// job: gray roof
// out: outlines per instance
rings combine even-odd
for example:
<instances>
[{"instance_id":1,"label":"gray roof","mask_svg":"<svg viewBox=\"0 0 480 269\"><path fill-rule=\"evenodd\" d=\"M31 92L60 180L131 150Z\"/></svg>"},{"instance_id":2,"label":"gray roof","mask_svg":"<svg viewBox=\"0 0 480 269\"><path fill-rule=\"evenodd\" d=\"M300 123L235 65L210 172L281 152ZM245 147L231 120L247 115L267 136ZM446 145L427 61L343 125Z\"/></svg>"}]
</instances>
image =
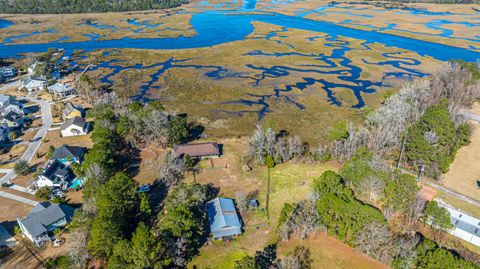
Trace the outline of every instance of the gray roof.
<instances>
[{"instance_id":1,"label":"gray roof","mask_svg":"<svg viewBox=\"0 0 480 269\"><path fill-rule=\"evenodd\" d=\"M83 128L84 128L86 122L84 118L79 117L75 117L75 118L70 119L64 122L61 126L61 130L64 130L70 126L73 125Z\"/></svg>"},{"instance_id":2,"label":"gray roof","mask_svg":"<svg viewBox=\"0 0 480 269\"><path fill-rule=\"evenodd\" d=\"M42 176L49 179L50 180L55 183L58 183L61 179L58 177L65 178L69 176L70 176L70 171L67 166L56 160L54 160L48 164L47 168L43 171Z\"/></svg>"},{"instance_id":3,"label":"gray roof","mask_svg":"<svg viewBox=\"0 0 480 269\"><path fill-rule=\"evenodd\" d=\"M480 237L480 219L475 218L457 210L449 207L445 207L449 212L450 214L451 224L457 228L466 232L472 235Z\"/></svg>"},{"instance_id":4,"label":"gray roof","mask_svg":"<svg viewBox=\"0 0 480 269\"><path fill-rule=\"evenodd\" d=\"M62 93L67 92L73 90L73 88L69 85L67 84L57 83L53 85L48 87L49 90L52 91L59 93Z\"/></svg>"},{"instance_id":5,"label":"gray roof","mask_svg":"<svg viewBox=\"0 0 480 269\"><path fill-rule=\"evenodd\" d=\"M34 76L30 76L26 78L23 82L24 85L26 85L32 81L37 80L35 81L48 82L47 79L46 79L42 77Z\"/></svg>"},{"instance_id":6,"label":"gray roof","mask_svg":"<svg viewBox=\"0 0 480 269\"><path fill-rule=\"evenodd\" d=\"M62 146L55 149L52 156L52 159L62 159L75 158L79 158L83 157L86 148L82 147L72 146L66 145L62 145Z\"/></svg>"},{"instance_id":7,"label":"gray roof","mask_svg":"<svg viewBox=\"0 0 480 269\"><path fill-rule=\"evenodd\" d=\"M14 98L8 95L0 94L0 103L3 103L8 101Z\"/></svg>"},{"instance_id":8,"label":"gray roof","mask_svg":"<svg viewBox=\"0 0 480 269\"><path fill-rule=\"evenodd\" d=\"M47 232L47 227L52 224L62 219L62 218L66 218L66 214L58 204L52 204L48 202L44 202L46 203L41 203L36 206L27 217L21 220L22 223L30 234L35 237Z\"/></svg>"},{"instance_id":9,"label":"gray roof","mask_svg":"<svg viewBox=\"0 0 480 269\"><path fill-rule=\"evenodd\" d=\"M11 111L6 115L4 117L5 119L12 122L16 122L18 120L22 118L22 115L19 114L13 111Z\"/></svg>"},{"instance_id":10,"label":"gray roof","mask_svg":"<svg viewBox=\"0 0 480 269\"><path fill-rule=\"evenodd\" d=\"M68 102L67 104L66 102L64 109L63 108L62 112L64 116L68 116L74 109L76 109L74 105L72 103Z\"/></svg>"}]
</instances>

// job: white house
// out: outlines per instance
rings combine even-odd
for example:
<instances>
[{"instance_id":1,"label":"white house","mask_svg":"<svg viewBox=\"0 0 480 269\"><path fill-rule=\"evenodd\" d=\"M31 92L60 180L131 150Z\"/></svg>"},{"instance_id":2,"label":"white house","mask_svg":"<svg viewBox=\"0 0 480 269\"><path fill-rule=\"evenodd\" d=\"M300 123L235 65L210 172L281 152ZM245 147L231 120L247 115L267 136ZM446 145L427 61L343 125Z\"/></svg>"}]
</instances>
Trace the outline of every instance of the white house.
<instances>
[{"instance_id":1,"label":"white house","mask_svg":"<svg viewBox=\"0 0 480 269\"><path fill-rule=\"evenodd\" d=\"M67 212L66 208L62 208L59 204L52 204L48 202L39 203L39 204L33 208L29 215L23 219L17 218L17 222L22 233L30 240L38 246L42 246L46 242L50 240L50 238L48 234L52 232L56 229L65 226L67 223Z\"/></svg>"},{"instance_id":2,"label":"white house","mask_svg":"<svg viewBox=\"0 0 480 269\"><path fill-rule=\"evenodd\" d=\"M88 130L87 125L85 119L84 119L80 117L75 117L64 122L61 126L61 133L63 137L74 136L83 135L87 134Z\"/></svg>"},{"instance_id":3,"label":"white house","mask_svg":"<svg viewBox=\"0 0 480 269\"><path fill-rule=\"evenodd\" d=\"M35 61L37 62L35 62L29 66L27 70L29 75L33 75L35 72L36 68L41 62Z\"/></svg>"},{"instance_id":4,"label":"white house","mask_svg":"<svg viewBox=\"0 0 480 269\"><path fill-rule=\"evenodd\" d=\"M23 88L27 89L28 92L37 91L46 89L48 85L48 81L45 78L41 77L30 76L23 80L22 87Z\"/></svg>"},{"instance_id":5,"label":"white house","mask_svg":"<svg viewBox=\"0 0 480 269\"><path fill-rule=\"evenodd\" d=\"M17 69L13 67L0 67L0 83L1 81L5 81L7 80L16 77L18 73Z\"/></svg>"},{"instance_id":6,"label":"white house","mask_svg":"<svg viewBox=\"0 0 480 269\"><path fill-rule=\"evenodd\" d=\"M454 236L477 246L480 246L480 219L473 217L443 203L439 203L439 205L447 209L450 214L451 224L455 227L448 231L448 232Z\"/></svg>"},{"instance_id":7,"label":"white house","mask_svg":"<svg viewBox=\"0 0 480 269\"><path fill-rule=\"evenodd\" d=\"M5 115L1 115L0 118L0 124L7 126L9 128L16 128L23 124L23 114L19 114L13 111L11 111Z\"/></svg>"},{"instance_id":8,"label":"white house","mask_svg":"<svg viewBox=\"0 0 480 269\"><path fill-rule=\"evenodd\" d=\"M39 177L35 183L38 188L46 187L57 188L63 190L67 188L70 181L74 178L73 174L67 166L61 162L57 160L53 160L48 163L46 168L43 172Z\"/></svg>"},{"instance_id":9,"label":"white house","mask_svg":"<svg viewBox=\"0 0 480 269\"><path fill-rule=\"evenodd\" d=\"M65 98L73 95L76 94L76 91L71 85L67 84L59 83L57 83L53 85L48 87L48 91L53 94L58 98Z\"/></svg>"}]
</instances>

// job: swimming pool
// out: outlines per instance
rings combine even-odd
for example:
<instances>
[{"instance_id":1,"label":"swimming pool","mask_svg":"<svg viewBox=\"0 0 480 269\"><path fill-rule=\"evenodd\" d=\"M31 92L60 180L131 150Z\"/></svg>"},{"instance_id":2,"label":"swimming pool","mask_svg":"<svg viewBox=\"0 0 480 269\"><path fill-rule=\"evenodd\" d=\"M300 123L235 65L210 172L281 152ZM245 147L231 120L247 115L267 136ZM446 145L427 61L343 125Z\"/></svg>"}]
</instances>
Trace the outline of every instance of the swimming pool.
<instances>
[{"instance_id":1,"label":"swimming pool","mask_svg":"<svg viewBox=\"0 0 480 269\"><path fill-rule=\"evenodd\" d=\"M68 187L68 188L73 189L79 188L83 187L83 179L79 179L77 178L73 180Z\"/></svg>"}]
</instances>

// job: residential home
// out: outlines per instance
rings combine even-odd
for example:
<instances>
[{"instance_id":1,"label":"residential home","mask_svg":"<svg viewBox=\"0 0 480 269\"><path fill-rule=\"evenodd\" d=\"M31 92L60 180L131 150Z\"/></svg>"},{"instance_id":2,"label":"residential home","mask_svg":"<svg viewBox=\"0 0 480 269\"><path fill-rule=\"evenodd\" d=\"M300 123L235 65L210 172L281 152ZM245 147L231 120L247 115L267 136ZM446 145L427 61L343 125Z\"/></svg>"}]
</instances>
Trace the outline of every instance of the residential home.
<instances>
[{"instance_id":1,"label":"residential home","mask_svg":"<svg viewBox=\"0 0 480 269\"><path fill-rule=\"evenodd\" d=\"M46 89L48 85L48 80L42 77L28 76L30 77L28 77L22 81L22 88L26 89L28 92L39 91Z\"/></svg>"},{"instance_id":2,"label":"residential home","mask_svg":"<svg viewBox=\"0 0 480 269\"><path fill-rule=\"evenodd\" d=\"M3 116L0 116L0 124L8 126L10 128L17 128L21 125L23 124L23 115L21 114L19 114L13 111L10 111L10 112Z\"/></svg>"},{"instance_id":3,"label":"residential home","mask_svg":"<svg viewBox=\"0 0 480 269\"><path fill-rule=\"evenodd\" d=\"M29 75L33 75L34 74L37 67L41 62L35 61L37 62L35 62L27 68L28 73Z\"/></svg>"},{"instance_id":4,"label":"residential home","mask_svg":"<svg viewBox=\"0 0 480 269\"><path fill-rule=\"evenodd\" d=\"M208 142L204 143L183 144L174 146L174 157L179 158L188 155L191 157L200 158L208 158L219 157L221 153L220 148L218 144L214 142Z\"/></svg>"},{"instance_id":5,"label":"residential home","mask_svg":"<svg viewBox=\"0 0 480 269\"><path fill-rule=\"evenodd\" d=\"M456 237L466 241L476 246L480 246L480 219L474 217L469 215L443 203L439 203L439 205L447 209L450 214L450 218L453 228L448 231L451 234Z\"/></svg>"},{"instance_id":6,"label":"residential home","mask_svg":"<svg viewBox=\"0 0 480 269\"><path fill-rule=\"evenodd\" d=\"M14 97L7 95L0 94L0 115L5 115L12 111L18 114L19 114L23 115L24 113L22 104L15 99Z\"/></svg>"},{"instance_id":7,"label":"residential home","mask_svg":"<svg viewBox=\"0 0 480 269\"><path fill-rule=\"evenodd\" d=\"M209 218L210 230L215 240L220 239L231 239L234 237L242 234L242 226L235 207L234 203L232 199L224 198L217 198L206 203L207 210L207 214Z\"/></svg>"},{"instance_id":8,"label":"residential home","mask_svg":"<svg viewBox=\"0 0 480 269\"><path fill-rule=\"evenodd\" d=\"M58 98L65 98L73 95L76 94L76 91L71 85L67 84L59 83L57 83L53 85L48 87L48 91L52 94L56 96Z\"/></svg>"},{"instance_id":9,"label":"residential home","mask_svg":"<svg viewBox=\"0 0 480 269\"><path fill-rule=\"evenodd\" d=\"M77 117L82 117L82 111L74 106L72 103L69 102L65 104L65 106L62 111L62 116L63 120L66 120L71 119Z\"/></svg>"},{"instance_id":10,"label":"residential home","mask_svg":"<svg viewBox=\"0 0 480 269\"><path fill-rule=\"evenodd\" d=\"M18 72L16 68L12 67L0 67L0 82L5 81L6 81L13 78L17 76Z\"/></svg>"},{"instance_id":11,"label":"residential home","mask_svg":"<svg viewBox=\"0 0 480 269\"><path fill-rule=\"evenodd\" d=\"M51 240L49 233L53 233L54 230L65 226L70 218L72 209L64 205L54 204L47 202L43 202L34 207L29 214L24 219L17 218L17 222L20 229L25 236L35 244L38 246L42 246L47 242Z\"/></svg>"},{"instance_id":12,"label":"residential home","mask_svg":"<svg viewBox=\"0 0 480 269\"><path fill-rule=\"evenodd\" d=\"M67 166L74 162L79 164L83 161L83 157L86 151L86 148L82 147L65 145L62 145L62 146L55 149L52 155L52 160L56 160L62 163Z\"/></svg>"},{"instance_id":13,"label":"residential home","mask_svg":"<svg viewBox=\"0 0 480 269\"><path fill-rule=\"evenodd\" d=\"M74 136L83 135L87 134L88 130L88 127L86 123L85 119L84 119L80 117L75 117L64 122L61 126L61 133L63 137Z\"/></svg>"},{"instance_id":14,"label":"residential home","mask_svg":"<svg viewBox=\"0 0 480 269\"><path fill-rule=\"evenodd\" d=\"M61 162L57 160L50 160L47 166L43 172L39 177L36 182L36 186L39 188L46 187L57 188L61 190L66 190L69 184L75 177L74 175L66 165Z\"/></svg>"}]
</instances>

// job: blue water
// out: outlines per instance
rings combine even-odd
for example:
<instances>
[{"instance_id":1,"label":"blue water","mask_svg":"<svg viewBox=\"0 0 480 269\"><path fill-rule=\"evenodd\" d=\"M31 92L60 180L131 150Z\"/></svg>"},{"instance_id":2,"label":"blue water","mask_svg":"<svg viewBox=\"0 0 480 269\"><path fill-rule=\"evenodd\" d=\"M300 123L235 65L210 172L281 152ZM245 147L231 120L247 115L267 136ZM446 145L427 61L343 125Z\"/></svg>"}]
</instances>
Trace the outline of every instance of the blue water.
<instances>
[{"instance_id":1,"label":"blue water","mask_svg":"<svg viewBox=\"0 0 480 269\"><path fill-rule=\"evenodd\" d=\"M240 78L246 80L253 86L271 86L273 92L266 94L257 94L245 93L245 98L218 103L217 108L226 103L245 107L234 111L215 108L214 112L231 116L240 116L246 113L255 113L261 119L272 110L269 103L271 99L282 100L298 109L304 109L305 105L297 101L293 91L303 91L310 87L319 86L325 93L330 104L336 106L347 105L335 95L338 90L350 90L355 98L348 105L354 108L362 108L365 104L363 95L373 93L377 87L389 86L388 80L402 78L411 79L430 75L416 69L422 64L420 60L403 56L403 52L413 51L422 56L429 56L443 61L455 58L474 61L480 58L480 46L470 46L469 49L445 45L384 33L384 30L399 30L394 22L383 28L363 24L357 21L347 20L339 24L311 20L303 17L313 12L319 15L329 12L354 15L360 19L372 15L360 15L343 10L328 10L337 4L330 4L312 11L300 10L293 16L261 11L257 9L255 0L246 0L238 7L239 1L234 0L213 5L203 0L199 4L201 12L192 14L191 25L196 34L189 37L181 36L173 38L136 38L128 37L116 40L101 40L102 36L94 31L96 29L129 30L135 33L161 26L150 21L134 19L125 22L141 28L117 28L116 26L91 23L92 32L82 34L90 40L82 42L68 42L68 36L47 44L11 44L13 40L40 33L35 32L18 35L6 40L6 44L0 44L0 57L11 57L30 52L42 52L52 47L62 48L69 54L76 50L90 51L105 48L104 57L113 57L98 64L93 70L99 69L106 70L106 75L101 78L102 83L112 86L115 76L126 70L141 70L147 74L150 80L139 87L138 92L133 98L137 100L146 101L151 100L147 92L159 90L158 81L170 69L191 69L207 78L217 80L229 78ZM263 39L289 48L290 52L261 51L254 48L242 56L265 58L272 57L285 59L285 64L270 65L248 64L244 66L250 71L236 72L219 65L200 65L191 63L196 59L185 59L173 58L150 65L136 64L128 65L115 58L121 48L154 49L175 49L203 48L248 39ZM314 44L320 39L322 44L330 48L329 52L319 54L295 52L295 44L289 44L286 39L289 29L309 30L313 34L305 39ZM397 48L397 52L383 53L383 60L377 61L362 59L360 64L352 62L347 53L353 50L371 50L371 43L379 43L389 47ZM432 35L453 39L453 32L444 26L459 23L443 19L421 24L435 31ZM385 71L381 80L375 81L362 78L362 70L369 65L377 65L393 71ZM273 30L263 36L248 37L254 32L253 22L262 22L282 27L278 30ZM447 16L456 14L449 12L438 13L415 9L403 9L396 12L406 12L421 16ZM290 56L307 58L310 64L296 64L291 62ZM356 48L342 37L363 40L360 48ZM285 78L295 75L300 77L298 81L286 83L276 83L276 81L292 81ZM370 31L349 28L348 25L360 25L368 27ZM296 1L292 0L272 1L272 5L280 5ZM0 28L9 27L12 23L0 19ZM461 23L468 27L478 27L477 23ZM480 43L480 35L467 40ZM226 10L208 11L200 6ZM328 80L332 76L336 78L334 82ZM373 12L385 12L373 8ZM367 8L355 8L363 10Z\"/></svg>"},{"instance_id":2,"label":"blue water","mask_svg":"<svg viewBox=\"0 0 480 269\"><path fill-rule=\"evenodd\" d=\"M5 28L9 26L13 25L13 23L9 21L0 19L0 29Z\"/></svg>"},{"instance_id":3,"label":"blue water","mask_svg":"<svg viewBox=\"0 0 480 269\"><path fill-rule=\"evenodd\" d=\"M191 37L163 38L126 38L115 40L98 40L93 37L91 41L81 42L55 42L44 44L14 44L8 45L0 44L0 57L12 57L16 55L31 52L42 52L51 47L63 48L67 51L80 50L90 51L97 49L126 48L151 49L182 49L207 47L242 40L254 31L252 22L257 21L284 27L323 33L364 40L368 42L378 42L388 46L413 51L423 56L429 56L444 61L453 58L460 58L470 62L480 58L480 53L472 50L415 39L378 32L354 29L327 22L310 20L305 18L272 13L266 14L240 14L209 11L192 15L191 24L197 34Z\"/></svg>"},{"instance_id":4,"label":"blue water","mask_svg":"<svg viewBox=\"0 0 480 269\"><path fill-rule=\"evenodd\" d=\"M75 189L78 187L81 188L83 185L83 180L81 179L76 178L76 179L72 181L68 187L68 188Z\"/></svg>"}]
</instances>

